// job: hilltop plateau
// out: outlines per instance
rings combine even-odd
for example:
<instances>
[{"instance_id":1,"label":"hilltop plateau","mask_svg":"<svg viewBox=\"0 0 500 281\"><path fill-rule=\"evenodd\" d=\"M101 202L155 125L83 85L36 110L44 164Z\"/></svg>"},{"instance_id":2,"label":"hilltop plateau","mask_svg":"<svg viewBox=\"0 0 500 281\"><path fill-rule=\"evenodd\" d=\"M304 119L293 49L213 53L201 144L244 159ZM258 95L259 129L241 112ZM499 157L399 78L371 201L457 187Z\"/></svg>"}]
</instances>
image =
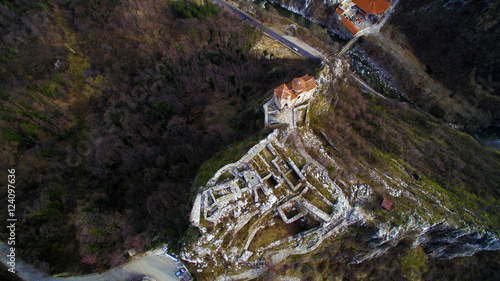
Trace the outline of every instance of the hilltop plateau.
<instances>
[{"instance_id":1,"label":"hilltop plateau","mask_svg":"<svg viewBox=\"0 0 500 281\"><path fill-rule=\"evenodd\" d=\"M482 263L481 270L473 269L477 261L486 259L497 265L500 242L498 238L498 184L500 176L496 169L500 163L500 153L483 147L471 137L429 117L408 104L364 93L348 73L348 65L338 61L320 71L324 79L298 127L279 127L236 162L225 166L200 188L191 216L192 225L185 238L181 255L204 280L258 278L267 280L285 276L308 280L320 280L324 278L349 278L360 279L382 277L399 280L414 279L431 279L456 274L493 280L494 267ZM380 205L385 199L392 203L389 211ZM485 250L496 251L476 256L472 255ZM449 264L450 269L443 271L438 267ZM468 264L461 268L457 263Z\"/></svg>"},{"instance_id":2,"label":"hilltop plateau","mask_svg":"<svg viewBox=\"0 0 500 281\"><path fill-rule=\"evenodd\" d=\"M498 1L408 1L392 4L396 7L383 27L359 36L346 53L335 55L353 35L337 20L337 2L284 0L275 2L297 13L287 18L277 6L266 8L263 2L230 2L294 41L320 54L322 59L304 58L296 47L280 44L239 14L206 1L115 0L41 1L16 0L0 3L0 120L1 170L16 169L16 256L49 275L68 276L108 271L132 260L129 253L161 253L157 260L170 259L163 254L162 245L177 255L197 280L259 279L324 280L434 280L438 279L499 280L500 250L500 152L484 146L463 131L498 125L500 98L498 94ZM312 98L285 106L274 104L274 89L291 85L297 77L306 77L313 88ZM0 204L0 220L6 221L8 214L6 204ZM0 189L0 200L7 201L8 189ZM8 230L3 226L0 238L7 242ZM128 265L140 267L139 258Z\"/></svg>"}]
</instances>

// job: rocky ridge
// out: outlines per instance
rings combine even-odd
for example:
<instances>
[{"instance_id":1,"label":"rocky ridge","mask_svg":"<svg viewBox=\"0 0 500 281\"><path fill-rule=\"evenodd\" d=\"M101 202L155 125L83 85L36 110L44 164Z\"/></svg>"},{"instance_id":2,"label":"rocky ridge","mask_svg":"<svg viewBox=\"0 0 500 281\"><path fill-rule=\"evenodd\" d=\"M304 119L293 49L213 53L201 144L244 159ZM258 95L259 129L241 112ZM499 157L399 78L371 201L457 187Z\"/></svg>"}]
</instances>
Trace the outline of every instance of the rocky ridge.
<instances>
[{"instance_id":1,"label":"rocky ridge","mask_svg":"<svg viewBox=\"0 0 500 281\"><path fill-rule=\"evenodd\" d=\"M500 240L497 234L487 231L483 227L465 222L454 210L446 196L433 186L420 181L419 177L408 172L401 163L392 158L393 168L409 176L399 177L368 167L373 181L380 183L395 200L396 207L390 212L380 208L374 212L371 206L380 204L370 185L360 183L359 179L348 174L334 178L330 177L329 170L339 168L336 159L341 156L327 152L328 142L308 127L299 127L295 129L278 129L252 148L238 162L222 167L198 194L191 215L193 236L187 240L181 253L182 258L196 267L199 274L206 276L219 276L219 280L233 280L256 277L292 255L301 255L317 250L325 239L341 236L357 227L364 226L373 229L373 235L368 239L359 243L367 246L351 260L351 264L359 264L382 255L406 238L414 239L413 247L422 247L427 254L433 257L445 259L472 255L481 250L500 250ZM331 72L328 79L318 79L325 88L346 78L345 62L335 61L330 66ZM313 110L321 111L331 107L335 100L329 100L319 93L314 101Z\"/></svg>"}]
</instances>

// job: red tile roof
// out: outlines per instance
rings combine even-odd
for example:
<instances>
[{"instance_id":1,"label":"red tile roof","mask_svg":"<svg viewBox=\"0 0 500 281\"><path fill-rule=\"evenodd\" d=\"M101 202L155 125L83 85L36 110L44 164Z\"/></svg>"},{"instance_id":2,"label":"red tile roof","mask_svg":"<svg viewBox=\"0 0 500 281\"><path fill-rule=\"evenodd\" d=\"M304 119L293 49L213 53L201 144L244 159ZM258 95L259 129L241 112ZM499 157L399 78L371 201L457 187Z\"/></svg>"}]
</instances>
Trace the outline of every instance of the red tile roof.
<instances>
[{"instance_id":1,"label":"red tile roof","mask_svg":"<svg viewBox=\"0 0 500 281\"><path fill-rule=\"evenodd\" d=\"M344 12L344 10L339 7L336 9L336 13L339 15L342 15Z\"/></svg>"},{"instance_id":2,"label":"red tile roof","mask_svg":"<svg viewBox=\"0 0 500 281\"><path fill-rule=\"evenodd\" d=\"M345 16L341 15L341 22L348 28L351 33L355 35L355 34L360 31L355 27L353 23L348 20Z\"/></svg>"},{"instance_id":3,"label":"red tile roof","mask_svg":"<svg viewBox=\"0 0 500 281\"><path fill-rule=\"evenodd\" d=\"M314 90L316 86L314 77L306 75L305 76L298 78L293 79L289 84L283 84L273 90L280 100L288 97L292 100L296 99L299 95L306 91Z\"/></svg>"},{"instance_id":4,"label":"red tile roof","mask_svg":"<svg viewBox=\"0 0 500 281\"><path fill-rule=\"evenodd\" d=\"M392 3L384 0L353 0L354 3L362 10L368 14L379 14L385 11L389 8Z\"/></svg>"},{"instance_id":5,"label":"red tile roof","mask_svg":"<svg viewBox=\"0 0 500 281\"><path fill-rule=\"evenodd\" d=\"M294 78L292 82L292 89L296 94L304 91L306 87L306 83L303 78Z\"/></svg>"},{"instance_id":6,"label":"red tile roof","mask_svg":"<svg viewBox=\"0 0 500 281\"><path fill-rule=\"evenodd\" d=\"M284 84L283 84L276 88L275 88L274 92L275 92L277 96L281 99L283 99L291 95L291 92L288 86Z\"/></svg>"},{"instance_id":7,"label":"red tile roof","mask_svg":"<svg viewBox=\"0 0 500 281\"><path fill-rule=\"evenodd\" d=\"M311 76L307 75L306 75L301 78L306 82L305 89L305 91L309 91L315 88L316 86L315 82L315 78Z\"/></svg>"},{"instance_id":8,"label":"red tile roof","mask_svg":"<svg viewBox=\"0 0 500 281\"><path fill-rule=\"evenodd\" d=\"M389 200L388 199L384 198L382 203L381 206L387 210L390 211L393 205L393 203Z\"/></svg>"},{"instance_id":9,"label":"red tile roof","mask_svg":"<svg viewBox=\"0 0 500 281\"><path fill-rule=\"evenodd\" d=\"M296 99L298 95L293 91L293 87L292 82L291 82L287 84L287 86L290 90L290 99L292 100Z\"/></svg>"}]
</instances>

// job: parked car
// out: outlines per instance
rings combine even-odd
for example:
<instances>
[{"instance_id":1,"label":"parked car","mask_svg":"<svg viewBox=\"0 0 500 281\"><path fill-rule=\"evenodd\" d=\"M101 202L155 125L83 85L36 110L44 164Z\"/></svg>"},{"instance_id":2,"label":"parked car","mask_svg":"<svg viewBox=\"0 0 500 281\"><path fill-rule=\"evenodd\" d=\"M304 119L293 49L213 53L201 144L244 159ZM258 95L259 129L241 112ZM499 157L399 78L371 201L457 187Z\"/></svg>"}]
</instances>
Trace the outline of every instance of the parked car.
<instances>
[{"instance_id":1,"label":"parked car","mask_svg":"<svg viewBox=\"0 0 500 281\"><path fill-rule=\"evenodd\" d=\"M186 271L184 270L186 269L182 268L180 269L175 273L176 277L178 277Z\"/></svg>"}]
</instances>

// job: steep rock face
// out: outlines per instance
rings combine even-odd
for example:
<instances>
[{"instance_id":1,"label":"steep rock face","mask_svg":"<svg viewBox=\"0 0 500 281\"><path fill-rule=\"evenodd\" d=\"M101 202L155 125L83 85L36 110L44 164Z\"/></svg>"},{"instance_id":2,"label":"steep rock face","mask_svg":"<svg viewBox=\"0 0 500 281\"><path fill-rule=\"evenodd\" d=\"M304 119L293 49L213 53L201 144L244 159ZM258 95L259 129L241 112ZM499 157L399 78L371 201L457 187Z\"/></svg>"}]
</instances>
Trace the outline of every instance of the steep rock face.
<instances>
[{"instance_id":1,"label":"steep rock face","mask_svg":"<svg viewBox=\"0 0 500 281\"><path fill-rule=\"evenodd\" d=\"M500 240L497 235L490 232L450 226L445 220L430 226L428 222L419 218L416 220L412 220L407 224L395 227L391 227L387 224L380 224L376 226L377 232L369 240L361 242L366 244L367 252L354 258L351 262L357 264L380 256L384 254L404 239L415 239L411 248L422 247L426 255L439 259L452 259L458 257L471 256L480 251L496 251L500 250Z\"/></svg>"},{"instance_id":2,"label":"steep rock face","mask_svg":"<svg viewBox=\"0 0 500 281\"><path fill-rule=\"evenodd\" d=\"M437 258L447 259L464 256L470 256L482 250L500 250L500 241L498 237L490 232L466 229L457 229L452 227L445 222L441 222L428 228L424 229L414 244L414 247L418 246L422 246L426 254L430 255Z\"/></svg>"},{"instance_id":3,"label":"steep rock face","mask_svg":"<svg viewBox=\"0 0 500 281\"><path fill-rule=\"evenodd\" d=\"M274 0L270 2L279 4L280 6L309 18L315 18L317 14L323 14L318 12L319 9L324 9L326 5L330 4L330 1L324 1L326 2L321 1L309 0L302 1L292 0ZM332 4L336 2L337 1L332 1Z\"/></svg>"}]
</instances>

